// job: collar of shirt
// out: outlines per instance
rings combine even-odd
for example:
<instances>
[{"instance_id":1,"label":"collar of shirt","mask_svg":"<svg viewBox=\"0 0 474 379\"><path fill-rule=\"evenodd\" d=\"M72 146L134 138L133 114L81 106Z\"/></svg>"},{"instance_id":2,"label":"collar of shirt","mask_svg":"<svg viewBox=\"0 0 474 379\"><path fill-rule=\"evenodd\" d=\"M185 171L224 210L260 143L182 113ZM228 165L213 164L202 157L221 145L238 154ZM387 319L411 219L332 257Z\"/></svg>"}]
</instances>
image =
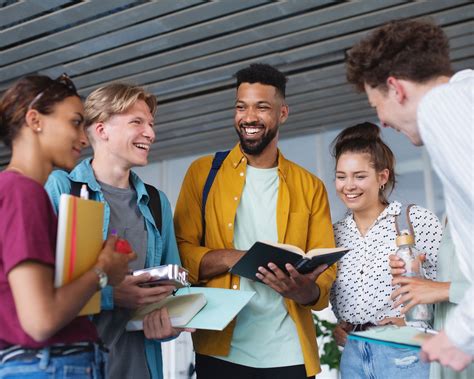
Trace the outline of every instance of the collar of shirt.
<instances>
[{"instance_id":1,"label":"collar of shirt","mask_svg":"<svg viewBox=\"0 0 474 379\"><path fill-rule=\"evenodd\" d=\"M389 216L396 216L400 214L402 206L402 204L397 201L394 201L389 203L389 204L379 215L372 225L369 230L375 225L381 221ZM345 217L342 222L348 227L357 228L353 215L352 211L348 210Z\"/></svg>"},{"instance_id":2,"label":"collar of shirt","mask_svg":"<svg viewBox=\"0 0 474 379\"><path fill-rule=\"evenodd\" d=\"M237 143L231 151L228 157L234 169L238 169L242 163L246 166L247 162L247 158L246 157L241 150L240 143ZM278 156L278 169L280 176L286 179L289 167L289 164L287 160L283 155L279 149L277 150Z\"/></svg>"},{"instance_id":3,"label":"collar of shirt","mask_svg":"<svg viewBox=\"0 0 474 379\"><path fill-rule=\"evenodd\" d=\"M86 183L90 190L97 192L101 192L101 188L94 174L91 164L92 158L85 159L74 168L68 176L71 181ZM137 193L137 199L139 203L143 201L146 205L148 203L149 197L146 191L145 185L141 179L132 171L130 171L130 180Z\"/></svg>"},{"instance_id":4,"label":"collar of shirt","mask_svg":"<svg viewBox=\"0 0 474 379\"><path fill-rule=\"evenodd\" d=\"M470 69L464 69L466 70L462 70L456 73L450 78L449 82L451 83L464 80L468 78L470 78L474 77L474 70Z\"/></svg>"}]
</instances>

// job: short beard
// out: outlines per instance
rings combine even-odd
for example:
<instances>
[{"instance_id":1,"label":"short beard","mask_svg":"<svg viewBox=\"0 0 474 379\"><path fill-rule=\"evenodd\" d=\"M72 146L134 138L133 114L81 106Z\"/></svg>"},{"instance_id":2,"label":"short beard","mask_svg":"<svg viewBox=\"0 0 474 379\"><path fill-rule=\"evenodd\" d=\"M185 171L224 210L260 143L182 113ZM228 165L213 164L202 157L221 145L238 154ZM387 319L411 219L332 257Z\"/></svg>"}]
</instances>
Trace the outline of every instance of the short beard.
<instances>
[{"instance_id":1,"label":"short beard","mask_svg":"<svg viewBox=\"0 0 474 379\"><path fill-rule=\"evenodd\" d=\"M270 143L276 136L278 131L278 127L271 129L268 133L263 135L260 139L251 143L246 141L241 130L240 125L238 130L236 130L240 140L240 144L242 149L245 154L252 155L256 156L261 154Z\"/></svg>"}]
</instances>

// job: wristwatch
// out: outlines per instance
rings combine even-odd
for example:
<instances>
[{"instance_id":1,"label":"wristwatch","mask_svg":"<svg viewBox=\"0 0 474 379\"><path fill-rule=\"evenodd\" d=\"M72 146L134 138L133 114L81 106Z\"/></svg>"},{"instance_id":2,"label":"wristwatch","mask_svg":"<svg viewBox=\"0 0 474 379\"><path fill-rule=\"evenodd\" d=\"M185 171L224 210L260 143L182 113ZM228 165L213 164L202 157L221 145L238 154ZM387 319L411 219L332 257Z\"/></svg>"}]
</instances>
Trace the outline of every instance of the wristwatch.
<instances>
[{"instance_id":1,"label":"wristwatch","mask_svg":"<svg viewBox=\"0 0 474 379\"><path fill-rule=\"evenodd\" d=\"M108 282L108 277L107 275L102 269L98 268L94 268L94 272L97 274L99 279L98 288L100 290L106 287Z\"/></svg>"}]
</instances>

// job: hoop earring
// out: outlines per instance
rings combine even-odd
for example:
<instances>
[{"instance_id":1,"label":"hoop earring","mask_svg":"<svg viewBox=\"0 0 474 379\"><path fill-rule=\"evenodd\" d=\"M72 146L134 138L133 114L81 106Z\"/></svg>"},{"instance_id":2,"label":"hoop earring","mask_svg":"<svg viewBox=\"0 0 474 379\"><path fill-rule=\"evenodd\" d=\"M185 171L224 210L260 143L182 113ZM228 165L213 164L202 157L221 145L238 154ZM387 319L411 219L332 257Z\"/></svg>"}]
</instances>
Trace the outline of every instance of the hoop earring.
<instances>
[{"instance_id":1,"label":"hoop earring","mask_svg":"<svg viewBox=\"0 0 474 379\"><path fill-rule=\"evenodd\" d=\"M385 189L385 184L382 184L379 188L379 189L382 193Z\"/></svg>"}]
</instances>

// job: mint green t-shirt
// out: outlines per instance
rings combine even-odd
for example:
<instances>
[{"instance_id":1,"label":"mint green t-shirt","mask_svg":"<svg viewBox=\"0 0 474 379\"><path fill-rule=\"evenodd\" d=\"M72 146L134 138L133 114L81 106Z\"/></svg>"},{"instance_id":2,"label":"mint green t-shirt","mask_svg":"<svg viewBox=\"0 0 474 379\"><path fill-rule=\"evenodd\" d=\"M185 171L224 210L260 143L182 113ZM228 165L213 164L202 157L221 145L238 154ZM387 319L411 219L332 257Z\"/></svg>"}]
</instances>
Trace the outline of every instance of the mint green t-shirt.
<instances>
[{"instance_id":1,"label":"mint green t-shirt","mask_svg":"<svg viewBox=\"0 0 474 379\"><path fill-rule=\"evenodd\" d=\"M225 357L220 356L216 358L251 367L260 368L281 367L304 364L302 352L295 324L288 313L283 297L265 284L241 277L240 282L240 290L251 290L257 292L247 306L239 313L231 342L230 354ZM256 241L265 241L278 242L276 214L279 180L277 168L265 169L258 169L247 165L246 180L235 221L234 244L235 248L241 250L248 250Z\"/></svg>"}]
</instances>

